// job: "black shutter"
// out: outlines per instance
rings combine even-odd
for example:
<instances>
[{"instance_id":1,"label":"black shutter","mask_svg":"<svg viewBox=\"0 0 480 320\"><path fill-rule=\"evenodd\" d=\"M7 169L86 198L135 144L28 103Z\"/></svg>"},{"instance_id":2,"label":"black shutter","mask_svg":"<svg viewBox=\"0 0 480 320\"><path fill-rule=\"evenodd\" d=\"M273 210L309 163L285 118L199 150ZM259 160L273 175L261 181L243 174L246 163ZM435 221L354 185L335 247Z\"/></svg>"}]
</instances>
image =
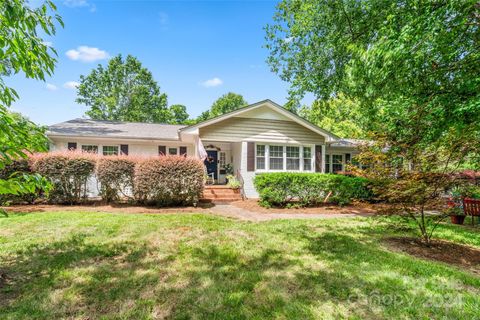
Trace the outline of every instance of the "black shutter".
<instances>
[{"instance_id":1,"label":"black shutter","mask_svg":"<svg viewBox=\"0 0 480 320\"><path fill-rule=\"evenodd\" d=\"M72 151L77 149L77 143L75 142L68 142L68 150L72 150Z\"/></svg>"},{"instance_id":2,"label":"black shutter","mask_svg":"<svg viewBox=\"0 0 480 320\"><path fill-rule=\"evenodd\" d=\"M166 155L166 146L158 146L158 154L161 155Z\"/></svg>"},{"instance_id":3,"label":"black shutter","mask_svg":"<svg viewBox=\"0 0 480 320\"><path fill-rule=\"evenodd\" d=\"M247 142L247 171L254 171L255 169L255 143L253 142Z\"/></svg>"},{"instance_id":4,"label":"black shutter","mask_svg":"<svg viewBox=\"0 0 480 320\"><path fill-rule=\"evenodd\" d=\"M128 155L128 147L130 146L123 144L119 146L121 147L120 148L121 154L126 155Z\"/></svg>"},{"instance_id":5,"label":"black shutter","mask_svg":"<svg viewBox=\"0 0 480 320\"><path fill-rule=\"evenodd\" d=\"M322 152L322 146L320 145L315 145L315 172L322 172L323 163Z\"/></svg>"},{"instance_id":6,"label":"black shutter","mask_svg":"<svg viewBox=\"0 0 480 320\"><path fill-rule=\"evenodd\" d=\"M187 147L185 146L180 146L179 151L179 153L181 156L185 156L186 158L187 154Z\"/></svg>"}]
</instances>

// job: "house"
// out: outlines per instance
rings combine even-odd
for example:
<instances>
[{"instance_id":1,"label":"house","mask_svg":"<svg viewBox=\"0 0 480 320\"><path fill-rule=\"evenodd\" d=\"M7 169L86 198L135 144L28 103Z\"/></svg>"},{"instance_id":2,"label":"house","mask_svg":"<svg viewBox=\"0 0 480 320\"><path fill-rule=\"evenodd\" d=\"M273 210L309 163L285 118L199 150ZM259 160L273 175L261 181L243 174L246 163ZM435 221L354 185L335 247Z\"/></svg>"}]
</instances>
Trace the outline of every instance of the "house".
<instances>
[{"instance_id":1,"label":"house","mask_svg":"<svg viewBox=\"0 0 480 320\"><path fill-rule=\"evenodd\" d=\"M243 179L245 196L252 198L259 197L253 186L253 177L259 173L286 171L334 173L345 169L346 163L350 162L353 155L357 154L358 141L340 138L292 113L270 100L264 100L212 119L201 122L191 126L75 119L50 126L47 135L51 141L50 150L62 150L75 149L107 155L125 154L130 155L177 155L198 156L204 147L208 155L205 163L207 172L214 177L216 183L220 184L225 183L226 175L232 172Z\"/></svg>"}]
</instances>

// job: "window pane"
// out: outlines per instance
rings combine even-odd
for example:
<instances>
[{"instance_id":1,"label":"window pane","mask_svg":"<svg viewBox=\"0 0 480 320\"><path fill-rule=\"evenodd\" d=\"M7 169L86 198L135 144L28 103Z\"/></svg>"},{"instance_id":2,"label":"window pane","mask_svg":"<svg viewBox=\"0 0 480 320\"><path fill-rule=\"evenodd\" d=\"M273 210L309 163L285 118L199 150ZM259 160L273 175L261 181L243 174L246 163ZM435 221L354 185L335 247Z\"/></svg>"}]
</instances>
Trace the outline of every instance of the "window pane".
<instances>
[{"instance_id":1,"label":"window pane","mask_svg":"<svg viewBox=\"0 0 480 320\"><path fill-rule=\"evenodd\" d=\"M177 148L170 148L168 149L169 155L177 155Z\"/></svg>"},{"instance_id":2,"label":"window pane","mask_svg":"<svg viewBox=\"0 0 480 320\"><path fill-rule=\"evenodd\" d=\"M281 158L274 158L270 157L270 169L273 170L283 170L283 157Z\"/></svg>"},{"instance_id":3,"label":"window pane","mask_svg":"<svg viewBox=\"0 0 480 320\"><path fill-rule=\"evenodd\" d=\"M257 169L261 169L259 170L265 169L265 158L263 157L257 157L256 161L257 167Z\"/></svg>"},{"instance_id":4,"label":"window pane","mask_svg":"<svg viewBox=\"0 0 480 320\"><path fill-rule=\"evenodd\" d=\"M94 145L82 145L82 150L83 152L96 153L98 152L98 146Z\"/></svg>"},{"instance_id":5,"label":"window pane","mask_svg":"<svg viewBox=\"0 0 480 320\"><path fill-rule=\"evenodd\" d=\"M342 171L343 167L342 165L343 161L343 159L342 155L332 155L332 172L336 173L337 172Z\"/></svg>"},{"instance_id":6,"label":"window pane","mask_svg":"<svg viewBox=\"0 0 480 320\"><path fill-rule=\"evenodd\" d=\"M103 155L118 155L118 146L103 146Z\"/></svg>"},{"instance_id":7,"label":"window pane","mask_svg":"<svg viewBox=\"0 0 480 320\"><path fill-rule=\"evenodd\" d=\"M298 147L293 147L287 146L286 148L287 158L299 158L300 154L300 148Z\"/></svg>"},{"instance_id":8,"label":"window pane","mask_svg":"<svg viewBox=\"0 0 480 320\"><path fill-rule=\"evenodd\" d=\"M270 157L279 158L283 158L283 146L270 146Z\"/></svg>"},{"instance_id":9,"label":"window pane","mask_svg":"<svg viewBox=\"0 0 480 320\"><path fill-rule=\"evenodd\" d=\"M256 155L259 156L263 156L261 157L265 156L265 145L257 145L256 148Z\"/></svg>"},{"instance_id":10,"label":"window pane","mask_svg":"<svg viewBox=\"0 0 480 320\"><path fill-rule=\"evenodd\" d=\"M310 171L312 170L311 165L311 159L304 159L303 164L304 164L303 167L304 171Z\"/></svg>"},{"instance_id":11,"label":"window pane","mask_svg":"<svg viewBox=\"0 0 480 320\"><path fill-rule=\"evenodd\" d=\"M303 150L303 157L306 158L311 159L312 157L311 148L309 147L304 147Z\"/></svg>"},{"instance_id":12,"label":"window pane","mask_svg":"<svg viewBox=\"0 0 480 320\"><path fill-rule=\"evenodd\" d=\"M300 168L300 159L295 159L287 158L287 164L286 162L287 168L287 170L299 170Z\"/></svg>"}]
</instances>

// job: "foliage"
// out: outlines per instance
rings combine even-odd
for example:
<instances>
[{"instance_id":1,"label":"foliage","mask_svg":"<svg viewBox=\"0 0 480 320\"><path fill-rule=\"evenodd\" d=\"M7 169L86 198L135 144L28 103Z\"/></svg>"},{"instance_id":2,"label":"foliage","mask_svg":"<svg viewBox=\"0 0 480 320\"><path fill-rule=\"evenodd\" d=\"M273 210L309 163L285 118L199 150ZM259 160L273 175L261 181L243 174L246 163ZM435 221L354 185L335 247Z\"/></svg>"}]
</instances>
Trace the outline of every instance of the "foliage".
<instances>
[{"instance_id":1,"label":"foliage","mask_svg":"<svg viewBox=\"0 0 480 320\"><path fill-rule=\"evenodd\" d=\"M150 71L143 67L140 61L129 54L124 60L121 55L119 55L109 60L107 68L99 64L89 75L80 77L80 84L78 88L76 102L91 107L86 113L91 119L160 123L168 123L171 119L171 113L167 106L167 98L166 94L160 92L160 88L154 79Z\"/></svg>"},{"instance_id":2,"label":"foliage","mask_svg":"<svg viewBox=\"0 0 480 320\"><path fill-rule=\"evenodd\" d=\"M186 110L186 106L179 104L174 104L176 105L171 105L169 108L172 118L170 121L171 124L187 124L189 121L189 115Z\"/></svg>"},{"instance_id":3,"label":"foliage","mask_svg":"<svg viewBox=\"0 0 480 320\"><path fill-rule=\"evenodd\" d=\"M31 203L43 192L46 192L52 187L48 180L38 175L32 174L28 160L24 159L18 159L20 160L15 160L6 165L0 172L0 204L20 203L24 202Z\"/></svg>"},{"instance_id":4,"label":"foliage","mask_svg":"<svg viewBox=\"0 0 480 320\"><path fill-rule=\"evenodd\" d=\"M391 205L386 209L386 213L399 215L412 220L417 224L421 237L426 243L430 243L432 236L438 225L445 218L444 195L446 190L460 190L469 185L473 185L475 180L465 179L463 175L456 172L464 161L468 161L468 154L478 153L480 146L477 140L469 139L465 140L457 138L456 133L445 137L446 141L438 140L421 150L415 149L403 149L389 146L386 141L379 140L374 144L365 146L358 158L359 162L366 165L363 170L355 169L373 182L373 190L380 200L387 202ZM440 213L436 215L428 215L427 210L437 209Z\"/></svg>"},{"instance_id":5,"label":"foliage","mask_svg":"<svg viewBox=\"0 0 480 320\"><path fill-rule=\"evenodd\" d=\"M286 206L295 204L301 206L312 206L327 201L343 205L350 203L353 200L369 200L372 196L369 187L368 179L356 177L349 177L341 175L313 173L300 173L280 172L278 173L265 173L256 176L254 180L255 187L260 196L261 204L267 206Z\"/></svg>"},{"instance_id":6,"label":"foliage","mask_svg":"<svg viewBox=\"0 0 480 320\"><path fill-rule=\"evenodd\" d=\"M94 173L96 161L96 155L85 153L67 151L69 152L57 152L36 154L31 158L32 162L32 170L36 173L38 173L50 180L54 187L48 196L49 201L56 203L67 203L69 204L78 203L87 198L87 181Z\"/></svg>"},{"instance_id":7,"label":"foliage","mask_svg":"<svg viewBox=\"0 0 480 320\"><path fill-rule=\"evenodd\" d=\"M240 182L235 176L230 174L231 175L227 175L226 177L228 180L227 186L233 189L239 189L241 187L241 183Z\"/></svg>"},{"instance_id":8,"label":"foliage","mask_svg":"<svg viewBox=\"0 0 480 320\"><path fill-rule=\"evenodd\" d=\"M2 169L13 160L26 157L29 152L45 150L47 141L44 135L44 128L37 127L34 123L18 114L10 112L8 108L19 96L14 89L6 85L4 77L16 74L22 73L28 78L44 81L46 76L52 75L56 59L52 56L56 55L55 50L45 43L39 35L39 31L46 35L54 35L56 31L55 23L59 22L63 26L61 18L57 15L51 16L56 11L56 7L52 1L48 1L33 9L25 0L5 0L0 3L0 136L0 169ZM29 175L25 173L13 173L0 179L0 195L17 195L30 193L37 189L41 189L47 192L50 186L44 179L37 175Z\"/></svg>"},{"instance_id":9,"label":"foliage","mask_svg":"<svg viewBox=\"0 0 480 320\"><path fill-rule=\"evenodd\" d=\"M347 98L342 93L338 97L327 99L329 100L315 100L311 106L303 106L299 111L300 116L322 128L331 132L340 137L361 139L367 137L365 129L366 125L363 121L362 115L359 104L352 100Z\"/></svg>"},{"instance_id":10,"label":"foliage","mask_svg":"<svg viewBox=\"0 0 480 320\"><path fill-rule=\"evenodd\" d=\"M96 176L100 185L100 194L104 200L108 202L117 201L122 195L127 196L126 191L130 191L133 192L133 186L135 167L138 160L131 156L118 156L116 157L102 157L98 159L96 167Z\"/></svg>"},{"instance_id":11,"label":"foliage","mask_svg":"<svg viewBox=\"0 0 480 320\"><path fill-rule=\"evenodd\" d=\"M386 134L390 142L414 142L426 144L439 138L451 129L456 129L459 135L466 130L479 130L480 105L479 101L480 71L480 53L478 49L479 7L476 0L460 1L411 2L407 4L402 1L344 0L340 1L284 0L278 5L273 24L267 26L267 47L270 51L269 63L282 79L291 83L293 95L302 95L306 92L312 92L319 100L328 100L342 92L360 104L360 109L374 132Z\"/></svg>"},{"instance_id":12,"label":"foliage","mask_svg":"<svg viewBox=\"0 0 480 320\"><path fill-rule=\"evenodd\" d=\"M134 184L135 188L134 192L137 199L142 203L160 205L158 206L197 204L203 190L204 174L204 166L202 162L194 158L179 156L163 156L156 158L148 159L140 162L137 166L135 172Z\"/></svg>"},{"instance_id":13,"label":"foliage","mask_svg":"<svg viewBox=\"0 0 480 320\"><path fill-rule=\"evenodd\" d=\"M224 114L235 110L248 105L248 102L244 99L242 95L231 92L223 95L214 102L209 110L205 111L197 118L197 122L204 121Z\"/></svg>"}]
</instances>

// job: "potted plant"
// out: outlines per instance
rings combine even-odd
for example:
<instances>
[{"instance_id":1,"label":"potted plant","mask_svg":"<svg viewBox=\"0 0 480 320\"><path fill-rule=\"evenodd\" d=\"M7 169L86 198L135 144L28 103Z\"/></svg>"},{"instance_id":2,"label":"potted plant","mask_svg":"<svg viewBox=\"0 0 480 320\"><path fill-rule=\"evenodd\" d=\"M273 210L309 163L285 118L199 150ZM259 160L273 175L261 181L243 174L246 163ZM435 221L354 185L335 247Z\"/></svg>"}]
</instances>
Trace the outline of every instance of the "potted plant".
<instances>
[{"instance_id":1,"label":"potted plant","mask_svg":"<svg viewBox=\"0 0 480 320\"><path fill-rule=\"evenodd\" d=\"M229 163L228 163L224 165L223 169L225 170L226 178L226 182L228 185L229 181L229 177L233 176L234 168L233 170L233 165Z\"/></svg>"},{"instance_id":2,"label":"potted plant","mask_svg":"<svg viewBox=\"0 0 480 320\"><path fill-rule=\"evenodd\" d=\"M452 207L454 208L449 208L447 213L450 217L452 223L454 224L463 225L465 219L465 215L462 208L456 207Z\"/></svg>"},{"instance_id":3,"label":"potted plant","mask_svg":"<svg viewBox=\"0 0 480 320\"><path fill-rule=\"evenodd\" d=\"M241 187L240 182L236 177L232 175L229 175L225 178L227 178L228 182L227 186L233 189L239 189Z\"/></svg>"}]
</instances>

